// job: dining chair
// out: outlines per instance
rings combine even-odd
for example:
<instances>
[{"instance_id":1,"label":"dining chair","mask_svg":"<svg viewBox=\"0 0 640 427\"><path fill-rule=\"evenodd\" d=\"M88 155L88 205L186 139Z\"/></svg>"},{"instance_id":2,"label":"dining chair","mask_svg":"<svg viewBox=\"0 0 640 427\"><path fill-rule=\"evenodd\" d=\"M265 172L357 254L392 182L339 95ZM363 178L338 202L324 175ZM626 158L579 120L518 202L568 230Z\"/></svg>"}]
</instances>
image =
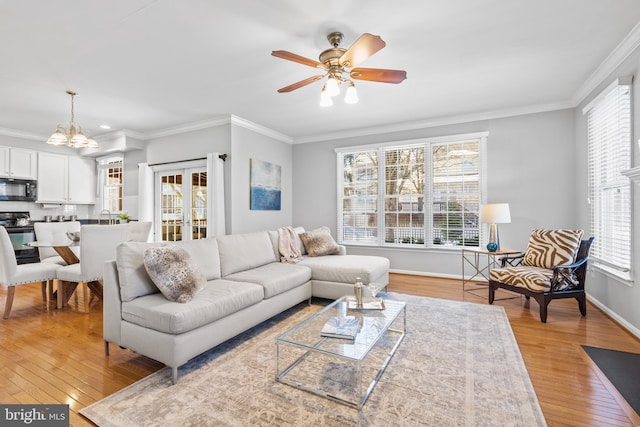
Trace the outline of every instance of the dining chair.
<instances>
[{"instance_id":1,"label":"dining chair","mask_svg":"<svg viewBox=\"0 0 640 427\"><path fill-rule=\"evenodd\" d=\"M127 241L142 242L148 242L152 224L151 221L133 221L128 223L129 225L129 233L127 237Z\"/></svg>"},{"instance_id":2,"label":"dining chair","mask_svg":"<svg viewBox=\"0 0 640 427\"><path fill-rule=\"evenodd\" d=\"M89 310L90 296L88 290L98 298L102 300L102 290L103 266L105 261L115 259L117 246L121 243L127 241L129 233L129 224L103 225L82 225L81 229L80 252L79 263L60 267L57 271L57 278L61 283L63 291L63 305L67 303L75 290L81 284L83 299L81 303L85 312Z\"/></svg>"},{"instance_id":3,"label":"dining chair","mask_svg":"<svg viewBox=\"0 0 640 427\"><path fill-rule=\"evenodd\" d=\"M81 232L81 223L78 221L69 221L67 222L37 222L33 223L36 239L38 242L49 242L64 241L68 240L67 232ZM59 254L51 247L38 247L40 262L55 263L63 266L67 264ZM72 247L71 249L78 257L79 253L79 247Z\"/></svg>"},{"instance_id":4,"label":"dining chair","mask_svg":"<svg viewBox=\"0 0 640 427\"><path fill-rule=\"evenodd\" d=\"M41 283L43 301L47 299L46 291L48 283L53 282L56 278L56 272L61 266L54 263L31 263L18 265L16 260L14 248L11 241L8 233L4 227L0 227L0 285L7 286L7 292L3 319L9 318L14 298L16 286L39 282Z\"/></svg>"}]
</instances>

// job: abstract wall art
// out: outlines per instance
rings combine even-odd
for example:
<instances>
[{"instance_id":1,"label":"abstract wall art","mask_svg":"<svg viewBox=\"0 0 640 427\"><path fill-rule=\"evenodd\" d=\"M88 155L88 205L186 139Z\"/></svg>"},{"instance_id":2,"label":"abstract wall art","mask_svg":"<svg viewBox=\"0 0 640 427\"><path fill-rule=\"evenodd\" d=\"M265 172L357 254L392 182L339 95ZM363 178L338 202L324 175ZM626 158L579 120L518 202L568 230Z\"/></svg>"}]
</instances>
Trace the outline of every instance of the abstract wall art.
<instances>
[{"instance_id":1,"label":"abstract wall art","mask_svg":"<svg viewBox=\"0 0 640 427\"><path fill-rule=\"evenodd\" d=\"M254 159L250 159L250 210L281 210L281 166L271 163Z\"/></svg>"}]
</instances>

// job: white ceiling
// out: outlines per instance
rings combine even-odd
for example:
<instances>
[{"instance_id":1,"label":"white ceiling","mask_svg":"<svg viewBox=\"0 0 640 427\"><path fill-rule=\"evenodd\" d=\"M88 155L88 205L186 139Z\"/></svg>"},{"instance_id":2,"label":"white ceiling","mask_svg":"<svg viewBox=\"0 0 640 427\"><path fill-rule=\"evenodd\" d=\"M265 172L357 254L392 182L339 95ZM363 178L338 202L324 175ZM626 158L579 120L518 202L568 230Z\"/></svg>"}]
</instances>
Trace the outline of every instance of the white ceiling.
<instances>
[{"instance_id":1,"label":"white ceiling","mask_svg":"<svg viewBox=\"0 0 640 427\"><path fill-rule=\"evenodd\" d=\"M95 136L105 132L98 125L109 124L113 130L126 129L149 135L164 129L209 120L219 115L232 114L279 132L299 142L381 126L442 121L450 117L473 116L510 111L532 111L575 106L607 57L622 43L640 20L640 1L634 0L388 0L327 0L314 2L295 0L110 0L0 0L0 133L47 137L58 123L68 124L70 113L68 90L76 90L76 123ZM341 47L348 47L364 31L381 36L388 45L360 66L406 70L409 78L399 85L356 81L360 103L346 106L339 98L333 107L319 108L321 81L287 94L277 94L276 89L319 73L313 68L270 56L271 50L287 50L315 60L328 45L326 34L337 29L346 35Z\"/></svg>"}]
</instances>

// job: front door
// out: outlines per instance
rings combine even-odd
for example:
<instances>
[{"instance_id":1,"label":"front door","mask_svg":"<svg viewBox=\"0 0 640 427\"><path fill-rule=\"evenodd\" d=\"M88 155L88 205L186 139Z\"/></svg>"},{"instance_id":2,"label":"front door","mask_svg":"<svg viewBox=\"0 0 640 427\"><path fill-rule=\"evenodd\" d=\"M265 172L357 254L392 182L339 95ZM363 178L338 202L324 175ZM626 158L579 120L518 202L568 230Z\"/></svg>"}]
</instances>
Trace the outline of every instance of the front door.
<instances>
[{"instance_id":1,"label":"front door","mask_svg":"<svg viewBox=\"0 0 640 427\"><path fill-rule=\"evenodd\" d=\"M207 175L206 168L189 168L187 169L179 169L156 172L156 189L157 199L156 217L161 220L155 222L159 228L156 232L161 241L176 241L200 239L206 237L207 215Z\"/></svg>"}]
</instances>

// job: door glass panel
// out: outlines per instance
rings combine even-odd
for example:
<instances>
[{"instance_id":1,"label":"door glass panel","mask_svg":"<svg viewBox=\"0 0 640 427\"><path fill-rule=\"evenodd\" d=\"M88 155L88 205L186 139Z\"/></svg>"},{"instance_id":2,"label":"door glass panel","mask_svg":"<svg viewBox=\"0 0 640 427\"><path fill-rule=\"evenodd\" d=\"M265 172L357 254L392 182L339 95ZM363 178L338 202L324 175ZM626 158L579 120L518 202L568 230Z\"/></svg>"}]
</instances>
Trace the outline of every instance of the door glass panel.
<instances>
[{"instance_id":1,"label":"door glass panel","mask_svg":"<svg viewBox=\"0 0 640 427\"><path fill-rule=\"evenodd\" d=\"M156 177L159 191L160 202L157 207L158 211L160 228L158 232L162 241L176 241L200 239L207 237L207 175L206 168L176 169L156 173Z\"/></svg>"},{"instance_id":2,"label":"door glass panel","mask_svg":"<svg viewBox=\"0 0 640 427\"><path fill-rule=\"evenodd\" d=\"M163 175L160 180L161 206L161 241L178 241L183 240L182 232L183 224L183 195L182 174L177 174L173 175Z\"/></svg>"},{"instance_id":3,"label":"door glass panel","mask_svg":"<svg viewBox=\"0 0 640 427\"><path fill-rule=\"evenodd\" d=\"M192 239L200 239L206 237L207 216L207 172L193 172L191 176L191 235Z\"/></svg>"}]
</instances>

